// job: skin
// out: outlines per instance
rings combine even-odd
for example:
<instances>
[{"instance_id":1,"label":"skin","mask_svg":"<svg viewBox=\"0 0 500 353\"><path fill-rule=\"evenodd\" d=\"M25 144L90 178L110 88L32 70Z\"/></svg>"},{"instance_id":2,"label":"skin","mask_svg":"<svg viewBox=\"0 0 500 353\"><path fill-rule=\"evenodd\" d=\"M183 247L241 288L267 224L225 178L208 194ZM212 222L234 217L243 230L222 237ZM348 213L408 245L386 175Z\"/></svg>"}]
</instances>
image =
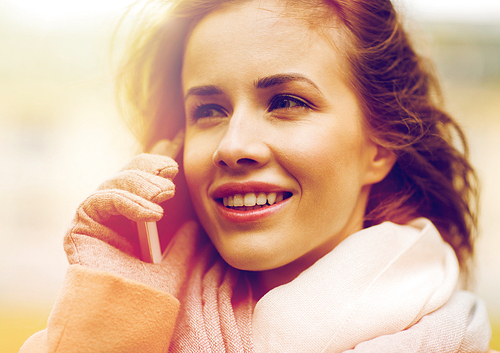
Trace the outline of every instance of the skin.
<instances>
[{"instance_id":1,"label":"skin","mask_svg":"<svg viewBox=\"0 0 500 353\"><path fill-rule=\"evenodd\" d=\"M261 293L291 280L331 250L349 235L362 229L364 212L371 185L383 179L391 169L395 159L392 153L372 142L362 128L362 116L356 95L349 87L345 75L347 63L334 46L301 19L283 16L284 7L277 2L250 1L210 13L197 24L187 42L183 64L182 79L186 116L186 132L184 152L185 175L195 210L203 227L219 252L230 265L243 270L255 271ZM250 181L270 183L293 194L278 211L254 222L232 222L221 216L213 193L216 188L227 183L243 183ZM331 39L343 40L339 29L331 28Z\"/></svg>"}]
</instances>

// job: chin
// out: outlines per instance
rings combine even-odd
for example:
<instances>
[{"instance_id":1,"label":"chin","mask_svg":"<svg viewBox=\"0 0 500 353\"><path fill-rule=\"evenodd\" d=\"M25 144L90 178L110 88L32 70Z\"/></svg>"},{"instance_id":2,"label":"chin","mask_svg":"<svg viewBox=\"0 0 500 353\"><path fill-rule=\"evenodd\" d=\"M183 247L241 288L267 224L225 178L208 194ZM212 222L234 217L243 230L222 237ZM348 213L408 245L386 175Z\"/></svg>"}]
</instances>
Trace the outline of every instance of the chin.
<instances>
[{"instance_id":1,"label":"chin","mask_svg":"<svg viewBox=\"0 0 500 353\"><path fill-rule=\"evenodd\" d=\"M244 249L240 249L240 251L236 251L234 246L228 251L223 250L225 249L218 250L223 259L231 266L240 270L257 272L271 270L283 266L284 264L277 260L277 254L256 248L248 248L247 243Z\"/></svg>"}]
</instances>

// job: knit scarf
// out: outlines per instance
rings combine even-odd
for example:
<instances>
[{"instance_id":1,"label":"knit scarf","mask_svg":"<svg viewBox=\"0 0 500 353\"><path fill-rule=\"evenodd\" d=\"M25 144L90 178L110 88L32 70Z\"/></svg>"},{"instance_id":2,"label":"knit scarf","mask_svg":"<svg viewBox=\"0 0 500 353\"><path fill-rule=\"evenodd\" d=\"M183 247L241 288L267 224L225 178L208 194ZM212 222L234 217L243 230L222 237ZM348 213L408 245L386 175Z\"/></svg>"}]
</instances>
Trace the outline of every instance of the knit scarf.
<instances>
[{"instance_id":1,"label":"knit scarf","mask_svg":"<svg viewBox=\"0 0 500 353\"><path fill-rule=\"evenodd\" d=\"M458 290L459 267L453 250L442 239L430 220L419 218L404 226L388 222L362 230L350 236L329 253L289 283L272 289L258 301L252 312L252 294L245 273L232 268L221 259L213 247L207 247L200 256L180 297L181 311L169 352L301 352L444 352L486 352L491 334L484 304L471 293Z\"/></svg>"},{"instance_id":2,"label":"knit scarf","mask_svg":"<svg viewBox=\"0 0 500 353\"><path fill-rule=\"evenodd\" d=\"M244 272L234 269L223 260L210 242L206 242L198 253L188 276L188 281L181 289L178 298L181 303L181 309L170 345L169 352L197 353L224 352L236 352L247 353L254 352L251 333L253 302L250 284L246 277Z\"/></svg>"}]
</instances>

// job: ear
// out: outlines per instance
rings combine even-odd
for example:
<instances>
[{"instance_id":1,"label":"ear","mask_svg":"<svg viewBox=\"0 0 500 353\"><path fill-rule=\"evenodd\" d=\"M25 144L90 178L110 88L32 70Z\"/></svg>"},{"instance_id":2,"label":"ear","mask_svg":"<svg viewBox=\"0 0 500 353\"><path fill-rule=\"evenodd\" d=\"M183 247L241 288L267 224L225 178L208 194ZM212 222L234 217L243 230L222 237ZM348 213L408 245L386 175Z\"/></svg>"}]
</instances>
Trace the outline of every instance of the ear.
<instances>
[{"instance_id":1,"label":"ear","mask_svg":"<svg viewBox=\"0 0 500 353\"><path fill-rule=\"evenodd\" d=\"M364 179L364 185L371 185L379 182L383 180L391 170L395 163L397 158L393 151L378 144L370 140L368 141L367 166Z\"/></svg>"}]
</instances>

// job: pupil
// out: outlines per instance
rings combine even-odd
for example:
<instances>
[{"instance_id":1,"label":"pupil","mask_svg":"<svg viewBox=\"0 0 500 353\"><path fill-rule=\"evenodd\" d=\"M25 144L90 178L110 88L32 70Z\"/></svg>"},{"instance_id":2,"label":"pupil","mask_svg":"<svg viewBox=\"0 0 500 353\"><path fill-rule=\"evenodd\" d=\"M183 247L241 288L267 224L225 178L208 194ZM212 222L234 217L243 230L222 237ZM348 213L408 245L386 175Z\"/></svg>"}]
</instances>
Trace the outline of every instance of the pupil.
<instances>
[{"instance_id":1,"label":"pupil","mask_svg":"<svg viewBox=\"0 0 500 353\"><path fill-rule=\"evenodd\" d=\"M283 99L280 104L280 108L286 108L290 106L290 101L287 99Z\"/></svg>"}]
</instances>

